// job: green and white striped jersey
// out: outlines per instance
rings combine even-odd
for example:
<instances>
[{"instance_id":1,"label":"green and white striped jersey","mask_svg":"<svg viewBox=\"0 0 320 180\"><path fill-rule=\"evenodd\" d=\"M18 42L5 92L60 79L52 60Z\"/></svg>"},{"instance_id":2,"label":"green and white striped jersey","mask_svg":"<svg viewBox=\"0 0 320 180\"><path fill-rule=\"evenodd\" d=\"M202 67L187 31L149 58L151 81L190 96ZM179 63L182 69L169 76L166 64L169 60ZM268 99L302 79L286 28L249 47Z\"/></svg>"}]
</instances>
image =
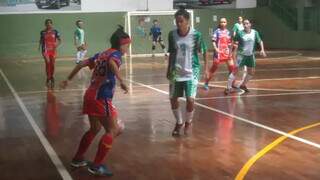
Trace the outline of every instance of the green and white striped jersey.
<instances>
[{"instance_id":1,"label":"green and white striped jersey","mask_svg":"<svg viewBox=\"0 0 320 180\"><path fill-rule=\"evenodd\" d=\"M76 39L76 45L79 46L84 45L85 43L85 34L83 29L78 28L75 30L75 34L74 32Z\"/></svg>"},{"instance_id":2,"label":"green and white striped jersey","mask_svg":"<svg viewBox=\"0 0 320 180\"><path fill-rule=\"evenodd\" d=\"M256 30L253 29L252 28L250 33L248 33L243 30L244 31L239 31L234 38L234 42L235 41L239 42L238 49L238 53L241 55L249 56L253 55L256 48L256 45L262 41L259 34Z\"/></svg>"},{"instance_id":3,"label":"green and white striped jersey","mask_svg":"<svg viewBox=\"0 0 320 180\"><path fill-rule=\"evenodd\" d=\"M186 81L194 79L194 76L198 76L200 69L200 65L198 53L200 52L203 54L208 50L203 40L201 33L191 27L189 31L186 36L180 36L177 29L170 32L168 38L169 45L168 50L172 58L170 60L171 65L170 76L171 81Z\"/></svg>"}]
</instances>

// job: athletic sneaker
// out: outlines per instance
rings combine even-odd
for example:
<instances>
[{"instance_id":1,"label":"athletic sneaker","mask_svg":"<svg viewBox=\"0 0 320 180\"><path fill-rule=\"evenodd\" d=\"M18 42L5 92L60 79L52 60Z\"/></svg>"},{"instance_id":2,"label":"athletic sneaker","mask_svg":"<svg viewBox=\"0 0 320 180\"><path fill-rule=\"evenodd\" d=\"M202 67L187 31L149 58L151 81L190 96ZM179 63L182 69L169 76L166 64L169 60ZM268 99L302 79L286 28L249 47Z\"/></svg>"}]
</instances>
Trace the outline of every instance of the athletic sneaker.
<instances>
[{"instance_id":1,"label":"athletic sneaker","mask_svg":"<svg viewBox=\"0 0 320 180\"><path fill-rule=\"evenodd\" d=\"M89 172L94 175L101 176L111 176L114 174L104 165L100 165L96 166L92 164L92 165L89 166L88 169Z\"/></svg>"},{"instance_id":2,"label":"athletic sneaker","mask_svg":"<svg viewBox=\"0 0 320 180\"><path fill-rule=\"evenodd\" d=\"M246 93L250 92L248 88L244 85L241 85L240 88L241 89L245 91Z\"/></svg>"},{"instance_id":3,"label":"athletic sneaker","mask_svg":"<svg viewBox=\"0 0 320 180\"><path fill-rule=\"evenodd\" d=\"M50 88L50 81L52 80L48 79L47 78L46 83L47 88Z\"/></svg>"},{"instance_id":4,"label":"athletic sneaker","mask_svg":"<svg viewBox=\"0 0 320 180\"><path fill-rule=\"evenodd\" d=\"M180 130L183 124L176 124L174 129L172 133L172 136L180 136Z\"/></svg>"},{"instance_id":5,"label":"athletic sneaker","mask_svg":"<svg viewBox=\"0 0 320 180\"><path fill-rule=\"evenodd\" d=\"M187 135L189 135L189 130L192 124L191 122L185 122L184 130L184 134Z\"/></svg>"},{"instance_id":6,"label":"athletic sneaker","mask_svg":"<svg viewBox=\"0 0 320 180\"><path fill-rule=\"evenodd\" d=\"M72 167L77 168L86 166L90 163L88 161L84 160L72 160L70 164Z\"/></svg>"},{"instance_id":7,"label":"athletic sneaker","mask_svg":"<svg viewBox=\"0 0 320 180\"><path fill-rule=\"evenodd\" d=\"M226 95L229 95L232 91L232 89L227 89L227 87L224 91L225 96Z\"/></svg>"},{"instance_id":8,"label":"athletic sneaker","mask_svg":"<svg viewBox=\"0 0 320 180\"><path fill-rule=\"evenodd\" d=\"M53 77L50 81L50 88L54 88L55 82L54 78Z\"/></svg>"},{"instance_id":9,"label":"athletic sneaker","mask_svg":"<svg viewBox=\"0 0 320 180\"><path fill-rule=\"evenodd\" d=\"M207 91L209 90L209 88L208 83L205 83L203 88Z\"/></svg>"}]
</instances>

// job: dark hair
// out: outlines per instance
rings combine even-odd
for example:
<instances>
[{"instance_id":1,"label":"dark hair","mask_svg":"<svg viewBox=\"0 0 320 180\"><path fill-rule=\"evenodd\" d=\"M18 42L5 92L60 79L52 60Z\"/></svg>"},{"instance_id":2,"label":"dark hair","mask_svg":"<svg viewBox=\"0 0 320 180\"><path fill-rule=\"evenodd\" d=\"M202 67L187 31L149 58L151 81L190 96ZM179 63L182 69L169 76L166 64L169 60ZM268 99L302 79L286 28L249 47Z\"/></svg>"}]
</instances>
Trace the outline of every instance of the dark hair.
<instances>
[{"instance_id":1,"label":"dark hair","mask_svg":"<svg viewBox=\"0 0 320 180\"><path fill-rule=\"evenodd\" d=\"M79 24L77 23L84 22L82 20L77 20L76 23L77 26Z\"/></svg>"},{"instance_id":2,"label":"dark hair","mask_svg":"<svg viewBox=\"0 0 320 180\"><path fill-rule=\"evenodd\" d=\"M153 23L158 22L158 21L159 20L155 19L154 18Z\"/></svg>"},{"instance_id":3,"label":"dark hair","mask_svg":"<svg viewBox=\"0 0 320 180\"><path fill-rule=\"evenodd\" d=\"M46 24L50 22L52 24L53 23L52 19L46 19L45 21L45 25Z\"/></svg>"},{"instance_id":4,"label":"dark hair","mask_svg":"<svg viewBox=\"0 0 320 180\"><path fill-rule=\"evenodd\" d=\"M120 48L120 40L124 38L130 38L128 34L125 31L124 33L124 29L123 26L119 25L118 26L117 30L113 33L110 39L111 47L112 48L119 50Z\"/></svg>"},{"instance_id":5,"label":"dark hair","mask_svg":"<svg viewBox=\"0 0 320 180\"><path fill-rule=\"evenodd\" d=\"M176 19L178 16L183 16L185 19L189 20L190 18L190 14L184 7L180 7L178 11L177 10L175 14L174 15Z\"/></svg>"},{"instance_id":6,"label":"dark hair","mask_svg":"<svg viewBox=\"0 0 320 180\"><path fill-rule=\"evenodd\" d=\"M244 19L243 22L246 21L248 21L250 23L252 22L248 19Z\"/></svg>"}]
</instances>

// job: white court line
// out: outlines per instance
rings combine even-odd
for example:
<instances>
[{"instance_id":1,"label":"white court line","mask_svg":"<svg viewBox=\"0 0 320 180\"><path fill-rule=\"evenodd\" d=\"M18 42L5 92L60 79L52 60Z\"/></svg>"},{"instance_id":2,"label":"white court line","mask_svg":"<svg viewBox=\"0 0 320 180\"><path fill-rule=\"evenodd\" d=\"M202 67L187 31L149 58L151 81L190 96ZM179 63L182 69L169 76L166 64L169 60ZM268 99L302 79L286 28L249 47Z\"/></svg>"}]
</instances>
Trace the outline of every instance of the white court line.
<instances>
[{"instance_id":1,"label":"white court line","mask_svg":"<svg viewBox=\"0 0 320 180\"><path fill-rule=\"evenodd\" d=\"M268 130L277 134L279 134L303 143L310 145L319 149L320 149L320 144L295 136L279 130L277 129L272 128L262 124L255 122L249 120L232 114L227 113L223 111L210 107L197 102L195 102L196 105L212 111L225 115L240 121L250 124L254 126L259 127L263 129ZM142 83L136 82L132 80L128 80L128 79L126 80L131 82L155 91L168 95L169 93L166 91L161 90ZM184 99L183 99L184 101L186 100Z\"/></svg>"},{"instance_id":2,"label":"white court line","mask_svg":"<svg viewBox=\"0 0 320 180\"><path fill-rule=\"evenodd\" d=\"M308 70L316 70L320 69L320 67L312 67L310 68L280 68L264 69L258 69L254 71L257 72L262 72L279 71L291 71ZM225 74L230 72L228 71L220 71L218 72L214 73L216 74ZM130 75L133 77L144 77L149 76L151 75ZM157 76L152 76L154 77L161 76L161 77L165 75L155 75ZM301 78L303 78L302 76ZM317 78L319 78L318 76Z\"/></svg>"},{"instance_id":3,"label":"white court line","mask_svg":"<svg viewBox=\"0 0 320 180\"><path fill-rule=\"evenodd\" d=\"M256 79L250 80L250 82L254 81L252 82L267 81L278 81L293 80L304 80L313 79L311 80L316 79L320 79L320 76L313 76L309 77L302 77L286 78L276 78L260 79ZM222 82L220 83L224 82L224 83L228 81L214 81L217 82Z\"/></svg>"},{"instance_id":4,"label":"white court line","mask_svg":"<svg viewBox=\"0 0 320 180\"><path fill-rule=\"evenodd\" d=\"M58 171L63 180L72 180L71 176L67 170L49 142L44 135L41 130L35 122L35 121L31 114L28 110L19 96L4 73L3 73L2 69L0 69L0 73L4 79L4 80L11 91L16 100L20 107L39 139L44 148Z\"/></svg>"},{"instance_id":5,"label":"white court line","mask_svg":"<svg viewBox=\"0 0 320 180\"><path fill-rule=\"evenodd\" d=\"M307 70L316 70L320 69L320 67L313 67L309 68L280 68L264 69L256 69L255 72L263 72L278 71L292 71ZM225 74L230 72L228 71L221 71L219 72L214 73L216 74Z\"/></svg>"},{"instance_id":6,"label":"white court line","mask_svg":"<svg viewBox=\"0 0 320 180\"><path fill-rule=\"evenodd\" d=\"M17 92L18 94L22 95L31 94L35 94L46 93L49 91L47 90L40 90L36 91L21 91ZM86 88L82 88L84 89L77 88L79 89L62 89L64 90L57 89L53 91L57 93L66 92L73 92L84 91L88 89ZM135 86L132 87L136 88L140 88L142 86L138 86L139 85ZM169 84L159 84L159 86L167 85ZM156 84L155 86L157 86ZM89 88L89 85L88 86Z\"/></svg>"},{"instance_id":7,"label":"white court line","mask_svg":"<svg viewBox=\"0 0 320 180\"><path fill-rule=\"evenodd\" d=\"M200 98L196 98L196 100L204 100L221 99L231 99L237 97L242 98L259 97L267 97L282 96L295 95L299 95L316 94L320 94L320 90L319 92L300 92L284 93L267 94L248 95L244 95L238 96L240 95L234 96L224 96L214 97Z\"/></svg>"},{"instance_id":8,"label":"white court line","mask_svg":"<svg viewBox=\"0 0 320 180\"><path fill-rule=\"evenodd\" d=\"M275 89L271 88L273 89L269 88L247 88L250 90L256 90L271 91L276 91L291 92L320 92L320 90L316 90L304 89ZM215 85L209 84L210 87L213 87L226 88L226 86L220 85ZM205 83L200 82L202 83L198 83L202 85Z\"/></svg>"}]
</instances>

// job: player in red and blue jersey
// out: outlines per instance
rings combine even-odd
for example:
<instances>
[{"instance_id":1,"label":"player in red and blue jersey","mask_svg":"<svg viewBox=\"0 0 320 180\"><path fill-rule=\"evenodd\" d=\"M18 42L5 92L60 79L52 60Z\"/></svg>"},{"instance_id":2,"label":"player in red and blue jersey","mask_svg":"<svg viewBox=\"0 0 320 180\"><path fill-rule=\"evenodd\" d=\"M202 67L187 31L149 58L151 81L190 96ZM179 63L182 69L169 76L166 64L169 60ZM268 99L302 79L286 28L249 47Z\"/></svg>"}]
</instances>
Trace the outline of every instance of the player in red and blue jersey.
<instances>
[{"instance_id":1,"label":"player in red and blue jersey","mask_svg":"<svg viewBox=\"0 0 320 180\"><path fill-rule=\"evenodd\" d=\"M95 137L103 126L105 130L105 134L101 137L97 153L93 163L88 168L89 172L95 175L110 176L113 174L106 166L102 165L104 158L112 147L113 139L120 134L124 127L124 125L118 121L117 112L112 103L114 92L116 85L116 78L120 83L121 88L127 93L128 89L123 80L119 72L119 69L122 63L121 56L127 52L129 45L131 41L129 36L123 31L123 27L119 27L113 34L110 40L111 44L111 48L99 53L88 59L83 61L75 67L66 80L60 84L61 88L65 88L70 80L78 73L81 68L88 67L93 70L90 87L89 85L84 96L83 113L89 115L90 124L90 128L82 137L78 150L70 164L74 167L79 167L88 165L88 162L84 159L84 155Z\"/></svg>"},{"instance_id":2,"label":"player in red and blue jersey","mask_svg":"<svg viewBox=\"0 0 320 180\"><path fill-rule=\"evenodd\" d=\"M56 50L58 46L59 46L61 42L60 33L56 30L53 27L53 23L51 19L47 19L46 18L45 23L46 28L40 32L39 50L41 48L42 55L45 61L47 79L46 81L47 87L53 88L54 84L54 73L56 54Z\"/></svg>"},{"instance_id":3,"label":"player in red and blue jersey","mask_svg":"<svg viewBox=\"0 0 320 180\"><path fill-rule=\"evenodd\" d=\"M234 63L231 52L233 50L231 49L232 43L232 35L230 31L226 28L227 26L227 22L226 18L221 18L220 21L219 28L218 28L214 31L212 35L212 39L214 50L213 59L213 63L211 68L206 79L205 78L205 83L204 87L207 91L209 88L208 84L211 79L212 79L214 74L218 68L219 64L224 62L227 64L229 72L230 73L233 71L234 67Z\"/></svg>"},{"instance_id":4,"label":"player in red and blue jersey","mask_svg":"<svg viewBox=\"0 0 320 180\"><path fill-rule=\"evenodd\" d=\"M150 31L149 35L152 36L152 56L154 57L156 46L158 42L160 44L162 49L166 56L167 56L166 51L167 53L162 37L161 26L160 28L158 20L155 19L153 22L153 26L150 29Z\"/></svg>"}]
</instances>

